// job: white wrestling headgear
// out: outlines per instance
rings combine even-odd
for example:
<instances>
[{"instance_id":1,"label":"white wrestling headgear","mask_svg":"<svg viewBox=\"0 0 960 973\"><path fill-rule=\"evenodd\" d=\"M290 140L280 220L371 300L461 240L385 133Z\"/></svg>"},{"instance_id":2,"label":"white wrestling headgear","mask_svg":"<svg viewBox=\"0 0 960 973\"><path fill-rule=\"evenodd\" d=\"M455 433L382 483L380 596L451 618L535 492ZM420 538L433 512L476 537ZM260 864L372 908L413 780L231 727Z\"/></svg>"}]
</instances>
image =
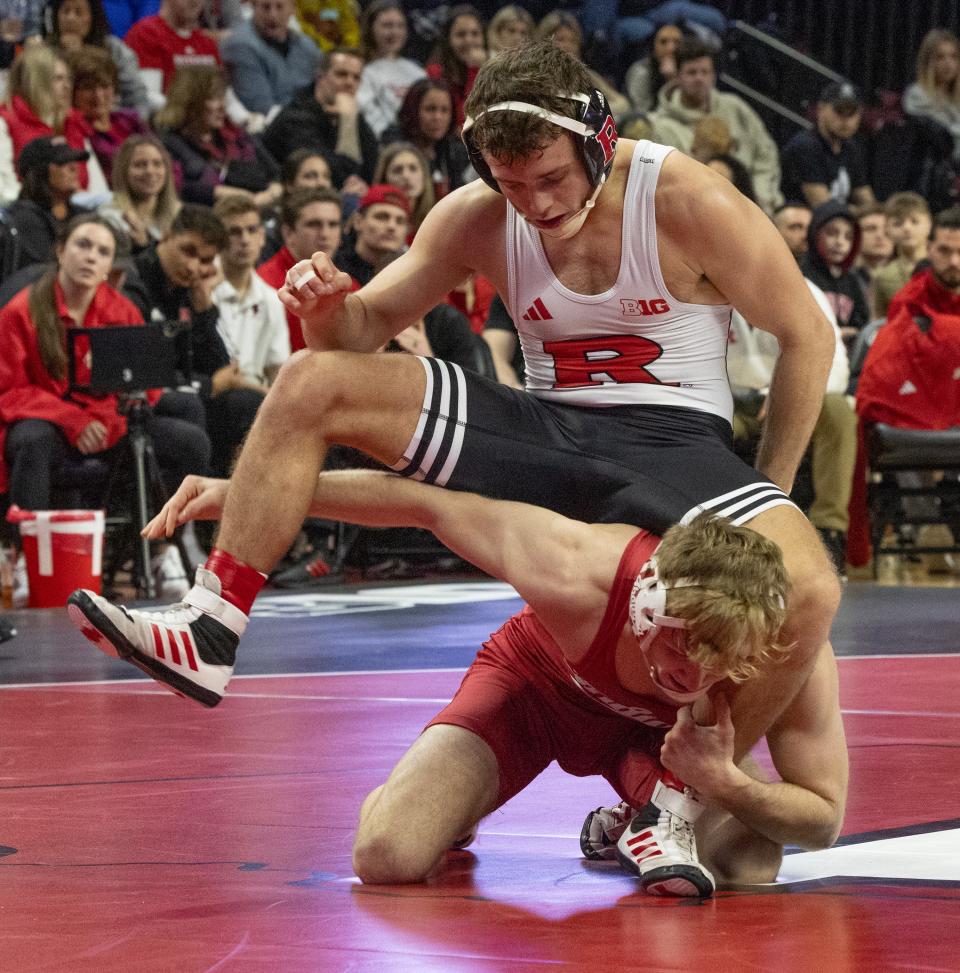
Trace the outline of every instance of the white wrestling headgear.
<instances>
[{"instance_id":1,"label":"white wrestling headgear","mask_svg":"<svg viewBox=\"0 0 960 973\"><path fill-rule=\"evenodd\" d=\"M684 629L688 627L685 620L666 614L667 591L674 588L697 587L697 583L687 579L681 579L671 584L664 582L659 575L656 557L652 556L642 567L634 583L629 600L629 616L632 631L641 644L641 649L645 650L662 627Z\"/></svg>"},{"instance_id":2,"label":"white wrestling headgear","mask_svg":"<svg viewBox=\"0 0 960 973\"><path fill-rule=\"evenodd\" d=\"M603 94L595 89L589 94L572 94L560 96L576 103L578 118L571 118L523 101L511 100L492 105L475 118L466 117L462 130L462 137L475 170L485 182L497 191L501 191L485 160L474 144L470 130L478 119L491 112L514 111L535 115L571 132L578 136L576 140L593 192L583 206L558 227L548 230L537 228L542 235L563 239L571 238L581 229L611 170L618 140L615 124Z\"/></svg>"}]
</instances>

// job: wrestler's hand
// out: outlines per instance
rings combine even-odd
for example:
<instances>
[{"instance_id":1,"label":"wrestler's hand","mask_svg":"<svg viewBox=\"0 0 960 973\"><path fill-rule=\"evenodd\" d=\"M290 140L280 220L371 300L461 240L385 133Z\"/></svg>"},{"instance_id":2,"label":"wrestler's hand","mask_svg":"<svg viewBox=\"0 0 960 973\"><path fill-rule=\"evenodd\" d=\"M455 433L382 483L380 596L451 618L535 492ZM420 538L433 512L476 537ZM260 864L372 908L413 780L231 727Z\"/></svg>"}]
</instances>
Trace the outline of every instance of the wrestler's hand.
<instances>
[{"instance_id":1,"label":"wrestler's hand","mask_svg":"<svg viewBox=\"0 0 960 973\"><path fill-rule=\"evenodd\" d=\"M308 260L299 261L287 273L284 285L278 291L279 298L288 311L316 325L339 308L345 297L353 288L352 277L334 267L331 257L319 250Z\"/></svg>"},{"instance_id":2,"label":"wrestler's hand","mask_svg":"<svg viewBox=\"0 0 960 973\"><path fill-rule=\"evenodd\" d=\"M661 748L660 758L663 766L708 799L722 793L736 769L734 762L734 727L731 719L729 702L725 694L718 692L711 697L716 720L713 725L701 725L694 720L691 707L684 707L678 711L675 725L667 733Z\"/></svg>"},{"instance_id":3,"label":"wrestler's hand","mask_svg":"<svg viewBox=\"0 0 960 973\"><path fill-rule=\"evenodd\" d=\"M175 493L156 516L144 527L142 534L145 538L156 540L171 536L178 526L192 520L217 520L222 512L230 480L208 478L195 475L188 475Z\"/></svg>"}]
</instances>

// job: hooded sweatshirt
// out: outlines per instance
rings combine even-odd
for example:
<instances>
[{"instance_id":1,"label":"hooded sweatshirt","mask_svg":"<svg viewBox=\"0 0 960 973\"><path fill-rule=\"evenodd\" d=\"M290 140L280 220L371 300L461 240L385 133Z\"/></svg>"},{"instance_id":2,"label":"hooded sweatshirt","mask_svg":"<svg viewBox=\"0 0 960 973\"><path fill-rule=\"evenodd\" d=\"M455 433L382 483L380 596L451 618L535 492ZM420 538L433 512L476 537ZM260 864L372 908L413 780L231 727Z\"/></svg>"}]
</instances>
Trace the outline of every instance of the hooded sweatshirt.
<instances>
[{"instance_id":1,"label":"hooded sweatshirt","mask_svg":"<svg viewBox=\"0 0 960 973\"><path fill-rule=\"evenodd\" d=\"M801 269L805 277L821 288L834 311L840 328L849 327L859 330L869 322L870 314L860 283L851 268L859 251L861 235L858 222L848 208L838 201L831 199L817 207L813 212L808 234L808 250L801 260ZM839 268L832 268L820 254L817 244L817 234L829 221L837 217L848 221L853 231L853 244L847 256ZM834 269L839 269L839 276L834 273Z\"/></svg>"},{"instance_id":2,"label":"hooded sweatshirt","mask_svg":"<svg viewBox=\"0 0 960 973\"><path fill-rule=\"evenodd\" d=\"M728 125L733 141L733 154L750 172L758 204L770 214L784 200L780 191L781 172L778 149L759 116L738 95L714 90L709 94L708 111L688 108L682 104L680 89L674 84L669 84L660 89L656 111L649 116L653 129L653 140L679 149L689 156L693 143L694 129L698 122L708 116L720 118Z\"/></svg>"}]
</instances>

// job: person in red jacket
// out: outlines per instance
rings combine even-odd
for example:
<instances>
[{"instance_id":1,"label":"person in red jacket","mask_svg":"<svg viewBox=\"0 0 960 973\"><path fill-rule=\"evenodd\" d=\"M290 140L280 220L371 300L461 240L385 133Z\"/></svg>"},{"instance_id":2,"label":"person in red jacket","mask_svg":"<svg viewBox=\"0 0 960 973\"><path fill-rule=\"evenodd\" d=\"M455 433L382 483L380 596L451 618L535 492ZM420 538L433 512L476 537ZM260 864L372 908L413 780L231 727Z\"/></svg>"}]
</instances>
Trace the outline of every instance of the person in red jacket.
<instances>
[{"instance_id":1,"label":"person in red jacket","mask_svg":"<svg viewBox=\"0 0 960 973\"><path fill-rule=\"evenodd\" d=\"M116 447L127 433L126 420L118 411L115 395L96 397L70 391L64 331L74 327L94 328L111 325L143 325L139 309L107 284L116 248L114 232L105 219L91 213L75 217L62 229L56 249L57 267L17 294L0 312L0 494L7 493L9 502L30 510L50 508L52 474L67 458L103 454ZM211 444L199 423L159 412L189 414L174 398L162 405L164 399L185 394L166 392L147 421L159 464L172 485L186 474L207 469ZM75 381L81 386L89 377L81 356Z\"/></svg>"},{"instance_id":2,"label":"person in red jacket","mask_svg":"<svg viewBox=\"0 0 960 973\"><path fill-rule=\"evenodd\" d=\"M903 309L912 316L928 317L934 314L960 315L960 206L954 206L940 212L935 218L928 250L930 266L915 275L894 295L887 309L887 320L893 320Z\"/></svg>"},{"instance_id":3,"label":"person in red jacket","mask_svg":"<svg viewBox=\"0 0 960 973\"><path fill-rule=\"evenodd\" d=\"M44 46L33 46L25 49L17 58L10 70L6 103L0 107L0 116L7 126L13 147L14 163L18 160L22 149L34 139L45 136L62 136L70 147L85 151L85 142L91 131L83 117L72 105L72 74L65 59L52 49ZM81 164L80 185L85 190L88 185L87 164Z\"/></svg>"}]
</instances>

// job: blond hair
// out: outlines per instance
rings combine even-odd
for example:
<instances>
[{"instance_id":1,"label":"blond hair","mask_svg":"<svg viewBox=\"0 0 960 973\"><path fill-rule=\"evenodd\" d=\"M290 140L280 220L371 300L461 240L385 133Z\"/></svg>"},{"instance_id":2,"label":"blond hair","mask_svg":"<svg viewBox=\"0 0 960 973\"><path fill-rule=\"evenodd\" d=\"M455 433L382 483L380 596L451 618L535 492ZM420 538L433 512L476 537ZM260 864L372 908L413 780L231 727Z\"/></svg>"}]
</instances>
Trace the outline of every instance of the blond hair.
<instances>
[{"instance_id":1,"label":"blond hair","mask_svg":"<svg viewBox=\"0 0 960 973\"><path fill-rule=\"evenodd\" d=\"M720 117L708 115L700 119L696 124L693 131L693 140L690 154L700 162L705 163L717 156L730 154L735 147L733 138L728 123Z\"/></svg>"},{"instance_id":2,"label":"blond hair","mask_svg":"<svg viewBox=\"0 0 960 973\"><path fill-rule=\"evenodd\" d=\"M19 96L27 103L37 117L56 132L62 133L69 107L58 103L55 94L54 76L57 63L69 64L61 55L46 45L34 45L24 49L14 61L9 73L7 93L7 104L12 106L14 97Z\"/></svg>"},{"instance_id":3,"label":"blond hair","mask_svg":"<svg viewBox=\"0 0 960 973\"><path fill-rule=\"evenodd\" d=\"M500 44L499 36L504 27L514 22L521 22L527 26L529 37L533 37L536 27L535 21L530 13L522 7L514 4L510 4L499 9L492 17L487 27L487 42L490 53L494 54L506 49Z\"/></svg>"},{"instance_id":4,"label":"blond hair","mask_svg":"<svg viewBox=\"0 0 960 973\"><path fill-rule=\"evenodd\" d=\"M708 669L723 673L736 683L755 675L766 662L780 658L788 648L777 641L786 615L785 606L790 586L779 545L755 531L704 511L688 524L670 527L656 553L659 575L667 585L683 579L694 584L667 590L667 613L687 621L691 660Z\"/></svg>"},{"instance_id":5,"label":"blond hair","mask_svg":"<svg viewBox=\"0 0 960 973\"><path fill-rule=\"evenodd\" d=\"M137 149L144 145L150 145L158 151L163 161L165 170L165 180L163 186L157 196L152 216L153 221L159 230L165 234L179 211L181 204L176 191L171 160L168 152L159 139L153 134L136 134L127 138L121 146L113 163L112 174L113 201L116 208L122 213L136 210L138 202L131 193L128 174L133 157Z\"/></svg>"},{"instance_id":6,"label":"blond hair","mask_svg":"<svg viewBox=\"0 0 960 973\"><path fill-rule=\"evenodd\" d=\"M948 30L936 28L929 31L922 40L917 57L917 83L932 98L942 101L944 97L953 104L960 105L960 74L954 79L945 95L937 86L935 74L936 49L943 43L949 43L960 53L960 41L955 34Z\"/></svg>"}]
</instances>

